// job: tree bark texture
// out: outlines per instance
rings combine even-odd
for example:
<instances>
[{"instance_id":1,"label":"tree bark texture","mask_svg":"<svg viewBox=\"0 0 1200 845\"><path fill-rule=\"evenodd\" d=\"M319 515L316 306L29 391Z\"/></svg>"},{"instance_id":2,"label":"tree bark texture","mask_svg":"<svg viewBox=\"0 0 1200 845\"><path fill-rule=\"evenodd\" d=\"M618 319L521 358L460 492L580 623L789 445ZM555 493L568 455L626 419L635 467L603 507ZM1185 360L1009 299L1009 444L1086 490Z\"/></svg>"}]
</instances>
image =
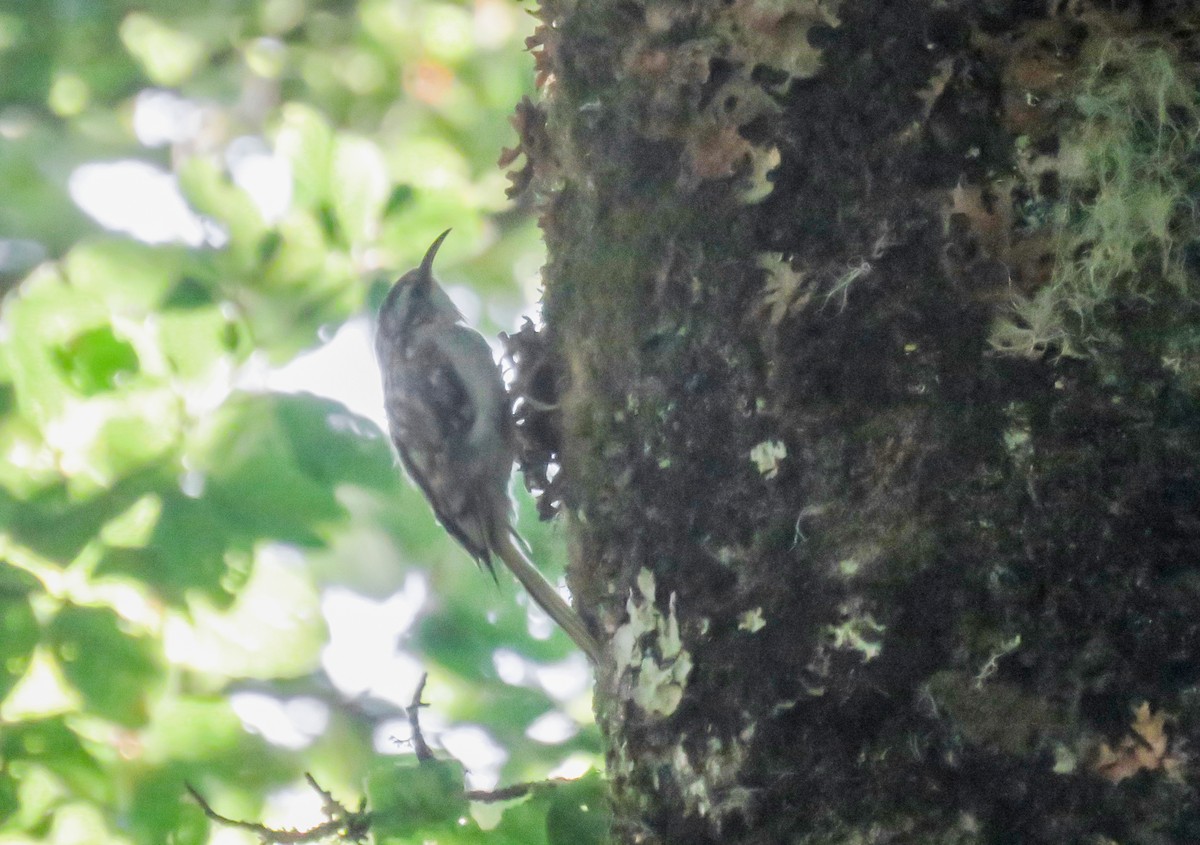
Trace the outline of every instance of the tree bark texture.
<instances>
[{"instance_id":1,"label":"tree bark texture","mask_svg":"<svg viewBox=\"0 0 1200 845\"><path fill-rule=\"evenodd\" d=\"M1200 184L1200 14L1193 3L1051 0L694 0L544 0L533 47L544 98L517 113L525 162L513 188L537 199L551 256L546 270L545 329L525 332L519 369L526 475L569 523L575 601L608 650L595 693L623 843L1200 843L1195 750L1200 748Z\"/></svg>"}]
</instances>

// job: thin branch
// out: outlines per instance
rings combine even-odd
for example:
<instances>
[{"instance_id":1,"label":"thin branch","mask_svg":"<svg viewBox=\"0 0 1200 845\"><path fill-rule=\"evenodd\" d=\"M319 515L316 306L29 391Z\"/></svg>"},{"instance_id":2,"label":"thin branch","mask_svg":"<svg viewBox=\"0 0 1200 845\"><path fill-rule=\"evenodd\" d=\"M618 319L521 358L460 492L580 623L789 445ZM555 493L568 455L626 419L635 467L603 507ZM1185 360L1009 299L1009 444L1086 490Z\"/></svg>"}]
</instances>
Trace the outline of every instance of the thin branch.
<instances>
[{"instance_id":1,"label":"thin branch","mask_svg":"<svg viewBox=\"0 0 1200 845\"><path fill-rule=\"evenodd\" d=\"M370 829L371 814L367 812L365 797L356 811L350 810L319 784L311 774L305 772L305 779L309 786L322 800L322 810L329 820L307 830L274 829L262 824L228 818L216 812L199 791L189 784L185 784L187 791L200 807L207 818L222 825L250 831L266 842L288 845L312 842L336 835L348 841L359 842L366 838ZM486 803L514 800L567 781L563 778L543 781L517 784L493 790L465 790L463 794L468 800ZM411 743L419 762L434 760L435 756L423 737L419 722L420 709L428 705L421 701L428 677L426 672L421 678L406 712L412 733Z\"/></svg>"},{"instance_id":2,"label":"thin branch","mask_svg":"<svg viewBox=\"0 0 1200 845\"><path fill-rule=\"evenodd\" d=\"M307 830L286 829L274 829L259 823L228 818L215 811L197 789L190 784L184 784L187 791L200 807L207 818L223 825L250 831L265 841L282 845L312 842L334 835L339 835L351 841L362 841L369 828L369 814L365 812L365 805L356 812L348 810L327 791L320 787L312 776L305 773L306 782L323 798L325 812L329 820Z\"/></svg>"},{"instance_id":3,"label":"thin branch","mask_svg":"<svg viewBox=\"0 0 1200 845\"><path fill-rule=\"evenodd\" d=\"M571 779L561 778L555 778L546 780L516 784L494 790L467 790L464 794L468 800L484 803L505 801L523 797L529 794L556 786L556 785L570 783Z\"/></svg>"},{"instance_id":4,"label":"thin branch","mask_svg":"<svg viewBox=\"0 0 1200 845\"><path fill-rule=\"evenodd\" d=\"M523 783L500 788L493 790L466 790L465 797L469 800L485 803L505 801L523 797L542 784L532 783Z\"/></svg>"},{"instance_id":5,"label":"thin branch","mask_svg":"<svg viewBox=\"0 0 1200 845\"><path fill-rule=\"evenodd\" d=\"M337 814L337 812L344 813L348 812L344 806L334 799L330 792L319 786L315 779L311 774L306 772L304 775L306 781L309 785L323 800L323 809L328 815L332 816Z\"/></svg>"},{"instance_id":6,"label":"thin branch","mask_svg":"<svg viewBox=\"0 0 1200 845\"><path fill-rule=\"evenodd\" d=\"M538 790L555 784L569 782L565 779L552 779L550 780L517 784L493 790L465 790L464 795L469 800L483 803L507 801L523 797ZM421 677L411 703L406 709L412 735L411 742L419 763L435 759L434 754L424 739L419 722L419 709L428 705L421 700L428 676L426 672Z\"/></svg>"},{"instance_id":7,"label":"thin branch","mask_svg":"<svg viewBox=\"0 0 1200 845\"><path fill-rule=\"evenodd\" d=\"M428 705L420 701L428 678L428 673L423 673L411 702L406 711L412 734L411 742L418 761L423 762L435 759L433 752L426 742L421 731L419 723L419 709Z\"/></svg>"}]
</instances>

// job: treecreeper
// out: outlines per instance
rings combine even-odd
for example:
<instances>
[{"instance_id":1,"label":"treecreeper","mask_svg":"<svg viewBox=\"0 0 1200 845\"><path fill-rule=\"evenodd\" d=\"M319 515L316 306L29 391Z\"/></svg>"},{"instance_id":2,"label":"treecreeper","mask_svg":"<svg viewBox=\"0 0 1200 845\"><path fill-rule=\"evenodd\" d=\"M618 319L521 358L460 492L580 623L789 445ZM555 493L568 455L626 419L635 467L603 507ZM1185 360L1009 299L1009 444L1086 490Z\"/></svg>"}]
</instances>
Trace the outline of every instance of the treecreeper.
<instances>
[{"instance_id":1,"label":"treecreeper","mask_svg":"<svg viewBox=\"0 0 1200 845\"><path fill-rule=\"evenodd\" d=\"M404 468L429 501L440 523L480 565L495 577L493 558L499 558L540 606L597 665L603 652L583 621L529 559L511 521L512 504L507 491L515 455L511 409L500 371L484 338L469 326L431 272L434 259L449 230L432 242L419 266L400 276L387 295L379 312L375 348L381 371L390 436Z\"/></svg>"}]
</instances>

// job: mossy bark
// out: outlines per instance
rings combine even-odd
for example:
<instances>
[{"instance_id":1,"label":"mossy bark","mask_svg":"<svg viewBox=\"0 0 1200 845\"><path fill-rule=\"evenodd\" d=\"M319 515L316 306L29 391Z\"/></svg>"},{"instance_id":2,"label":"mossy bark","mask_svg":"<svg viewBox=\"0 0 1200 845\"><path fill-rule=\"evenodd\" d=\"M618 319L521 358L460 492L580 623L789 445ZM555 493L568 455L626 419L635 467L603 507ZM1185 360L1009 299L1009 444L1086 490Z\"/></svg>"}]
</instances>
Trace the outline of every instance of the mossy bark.
<instances>
[{"instance_id":1,"label":"mossy bark","mask_svg":"<svg viewBox=\"0 0 1200 845\"><path fill-rule=\"evenodd\" d=\"M1196 218L1198 17L1189 4L903 0L682 2L545 0L535 40L545 103L522 107L523 189L541 197L549 256L541 353L526 360L525 469L549 484L572 540L571 584L580 609L609 650L596 693L622 841L678 843L1193 843L1200 840L1197 774L1188 753L1200 745L1200 231Z\"/></svg>"}]
</instances>

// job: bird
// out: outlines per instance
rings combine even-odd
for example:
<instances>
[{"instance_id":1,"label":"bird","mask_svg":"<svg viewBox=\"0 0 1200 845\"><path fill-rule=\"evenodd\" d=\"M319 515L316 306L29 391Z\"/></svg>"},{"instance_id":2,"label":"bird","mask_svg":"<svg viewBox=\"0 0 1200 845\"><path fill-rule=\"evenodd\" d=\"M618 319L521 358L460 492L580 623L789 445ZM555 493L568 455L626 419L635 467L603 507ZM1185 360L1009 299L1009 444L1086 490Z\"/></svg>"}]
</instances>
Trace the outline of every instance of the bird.
<instances>
[{"instance_id":1,"label":"bird","mask_svg":"<svg viewBox=\"0 0 1200 845\"><path fill-rule=\"evenodd\" d=\"M469 325L433 275L433 260L451 230L447 229L432 243L418 266L400 276L386 295L379 312L374 347L381 371L389 434L404 469L429 502L439 522L481 567L495 577L494 559L499 559L525 588L531 597L598 666L603 652L580 617L530 560L511 521L512 504L507 491L515 455L511 408L501 375L486 340Z\"/></svg>"}]
</instances>

